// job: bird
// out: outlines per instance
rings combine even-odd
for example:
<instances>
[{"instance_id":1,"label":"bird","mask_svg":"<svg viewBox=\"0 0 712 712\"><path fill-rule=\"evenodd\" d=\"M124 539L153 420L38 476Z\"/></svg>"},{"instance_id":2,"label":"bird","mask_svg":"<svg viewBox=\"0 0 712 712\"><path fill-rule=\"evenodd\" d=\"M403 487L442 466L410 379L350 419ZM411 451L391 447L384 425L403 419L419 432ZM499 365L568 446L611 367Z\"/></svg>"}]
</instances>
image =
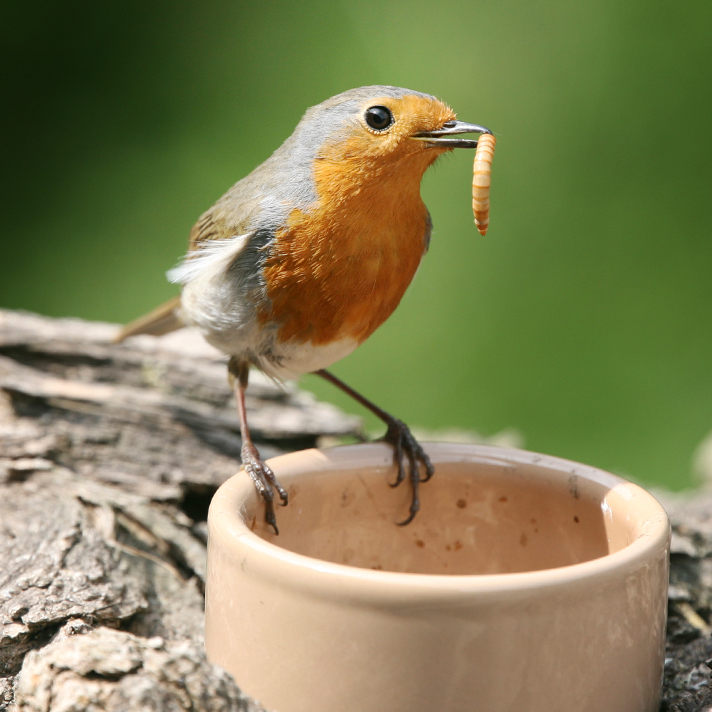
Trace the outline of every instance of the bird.
<instances>
[{"instance_id":1,"label":"bird","mask_svg":"<svg viewBox=\"0 0 712 712\"><path fill-rule=\"evenodd\" d=\"M269 158L233 186L201 216L191 230L188 250L181 262L166 274L171 282L182 285L180 295L122 328L114 342L139 334L161 335L185 326L197 327L205 339L228 357L228 375L236 400L242 438L241 461L264 503L266 522L279 534L274 507L275 493L285 507L289 496L258 452L250 433L244 399L251 366L280 383L313 372L347 393L386 424L384 440L392 446L397 473L392 487L408 479L412 489L409 512L400 525L410 524L420 508L419 485L434 476L434 466L405 423L377 406L326 369L364 341L395 311L431 242L432 220L419 191L424 172L442 155L458 148L477 148L477 141L460 134L492 134L485 126L459 121L450 106L431 95L394 86L365 86L340 93L308 109L291 135Z\"/></svg>"}]
</instances>

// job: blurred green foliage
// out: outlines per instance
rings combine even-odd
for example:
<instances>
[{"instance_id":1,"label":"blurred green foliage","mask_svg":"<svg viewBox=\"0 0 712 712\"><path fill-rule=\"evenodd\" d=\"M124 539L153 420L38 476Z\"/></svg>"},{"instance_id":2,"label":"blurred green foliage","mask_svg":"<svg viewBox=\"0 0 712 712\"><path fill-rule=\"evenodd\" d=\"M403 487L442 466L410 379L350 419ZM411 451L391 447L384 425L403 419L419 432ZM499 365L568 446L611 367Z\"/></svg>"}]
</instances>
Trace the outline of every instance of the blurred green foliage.
<instances>
[{"instance_id":1,"label":"blurred green foliage","mask_svg":"<svg viewBox=\"0 0 712 712\"><path fill-rule=\"evenodd\" d=\"M510 426L521 430L528 448L587 462L652 483L681 487L689 483L693 450L712 428L712 241L710 233L712 158L712 3L699 0L671 5L661 0L441 0L263 2L161 0L49 1L17 0L2 5L0 52L4 72L1 307L126 322L176 293L163 276L183 252L194 219L231 185L267 157L288 136L306 108L350 87L381 82L433 93L451 103L462 119L490 126L499 138L493 178L491 226L486 239L477 235L470 212L471 152L447 157L426 176L423 191L435 224L431 251L398 311L367 343L333 370L409 423L432 429L456 426L490 434ZM312 376L303 385L356 413L359 408Z\"/></svg>"}]
</instances>

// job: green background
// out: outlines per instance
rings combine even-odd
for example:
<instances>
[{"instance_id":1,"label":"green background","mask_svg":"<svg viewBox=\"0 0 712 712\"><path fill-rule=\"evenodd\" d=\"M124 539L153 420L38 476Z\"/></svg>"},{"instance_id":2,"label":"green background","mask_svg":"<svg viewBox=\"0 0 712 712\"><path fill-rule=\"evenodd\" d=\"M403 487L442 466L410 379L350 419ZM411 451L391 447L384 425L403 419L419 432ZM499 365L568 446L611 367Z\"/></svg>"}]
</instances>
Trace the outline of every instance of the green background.
<instances>
[{"instance_id":1,"label":"green background","mask_svg":"<svg viewBox=\"0 0 712 712\"><path fill-rule=\"evenodd\" d=\"M4 77L2 224L0 306L119 322L133 319L176 292L163 276L184 251L190 226L229 186L259 164L288 136L306 108L350 87L382 82L436 94L452 105L461 119L490 126L499 138L493 177L491 228L485 239L476 232L470 211L471 151L443 159L425 178L423 192L435 224L431 251L397 312L365 345L333 368L337 374L411 424L434 430L457 426L489 435L510 427L519 430L527 448L588 462L651 483L678 488L690 483L694 450L712 429L712 240L710 236L712 141L712 3L706 0L670 4L659 0L374 2L101 1L56 3L20 0L2 5L0 52ZM311 375L302 384L354 413L362 410Z\"/></svg>"}]
</instances>

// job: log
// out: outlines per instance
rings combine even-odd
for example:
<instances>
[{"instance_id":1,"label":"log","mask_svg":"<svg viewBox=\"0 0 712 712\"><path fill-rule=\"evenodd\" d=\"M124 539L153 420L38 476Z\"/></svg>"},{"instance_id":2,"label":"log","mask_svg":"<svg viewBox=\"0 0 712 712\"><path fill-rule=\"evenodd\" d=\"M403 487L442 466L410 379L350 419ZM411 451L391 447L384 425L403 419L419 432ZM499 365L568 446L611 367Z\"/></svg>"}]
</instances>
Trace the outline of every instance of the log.
<instances>
[{"instance_id":1,"label":"log","mask_svg":"<svg viewBox=\"0 0 712 712\"><path fill-rule=\"evenodd\" d=\"M162 337L137 337L119 345L110 343L117 326L0 311L0 707L29 712L60 710L202 710L256 712L263 708L242 694L230 675L207 662L203 648L203 597L206 567L206 521L208 501L219 485L239 469L240 429L227 380L224 358L189 330ZM319 438L359 436L359 421L297 389L280 387L255 373L246 395L255 440L264 457L319 444Z\"/></svg>"},{"instance_id":2,"label":"log","mask_svg":"<svg viewBox=\"0 0 712 712\"><path fill-rule=\"evenodd\" d=\"M679 494L657 491L653 492L664 506L671 519L672 529L668 618L662 704L660 712L706 712L712 709L712 627L710 623L712 615L712 491L708 486L701 489Z\"/></svg>"}]
</instances>

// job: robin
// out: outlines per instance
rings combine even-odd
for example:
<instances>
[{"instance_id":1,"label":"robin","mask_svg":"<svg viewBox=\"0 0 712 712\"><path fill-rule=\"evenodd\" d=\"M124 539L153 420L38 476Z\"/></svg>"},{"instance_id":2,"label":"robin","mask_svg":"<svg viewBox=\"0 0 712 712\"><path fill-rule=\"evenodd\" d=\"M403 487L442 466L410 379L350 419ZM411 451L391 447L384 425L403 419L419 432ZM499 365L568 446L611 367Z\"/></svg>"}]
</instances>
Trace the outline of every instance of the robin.
<instances>
[{"instance_id":1,"label":"robin","mask_svg":"<svg viewBox=\"0 0 712 712\"><path fill-rule=\"evenodd\" d=\"M346 91L308 110L292 134L266 161L237 183L198 220L191 232L188 252L181 263L167 273L170 282L182 284L182 294L122 329L115 341L137 334L160 335L186 325L197 327L207 341L227 355L229 377L236 396L242 436L241 462L265 503L265 520L278 532L273 503L275 490L284 506L289 497L252 443L245 407L245 392L251 365L279 382L314 372L350 395L387 424L385 440L393 446L397 474L394 487L408 477L413 489L409 513L401 525L407 525L419 511L419 484L433 477L433 464L406 426L324 369L347 355L372 334L398 306L428 247L432 226L430 215L419 194L423 174L441 155L455 148L476 148L477 141L458 137L468 133L492 133L485 127L456 120L455 112L431 95L389 86L368 86Z\"/></svg>"}]
</instances>

